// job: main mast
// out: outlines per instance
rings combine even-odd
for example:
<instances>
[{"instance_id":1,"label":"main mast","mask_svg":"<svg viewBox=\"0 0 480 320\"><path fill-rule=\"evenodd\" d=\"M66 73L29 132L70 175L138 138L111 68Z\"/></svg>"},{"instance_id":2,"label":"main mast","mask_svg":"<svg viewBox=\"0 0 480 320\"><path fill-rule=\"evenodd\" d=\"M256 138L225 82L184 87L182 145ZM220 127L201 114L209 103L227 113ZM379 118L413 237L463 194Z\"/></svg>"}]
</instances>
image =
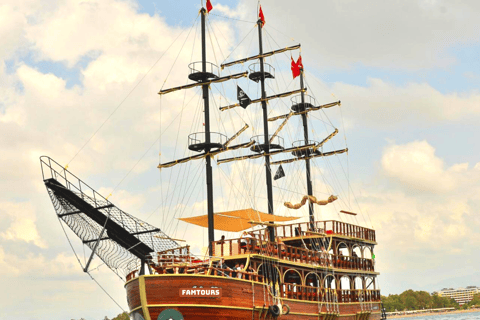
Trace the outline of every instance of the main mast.
<instances>
[{"instance_id":1,"label":"main mast","mask_svg":"<svg viewBox=\"0 0 480 320\"><path fill-rule=\"evenodd\" d=\"M262 32L263 22L260 18L257 23L258 29L259 39L260 71L261 75L260 79L261 85L261 102L263 111L264 137L264 144L266 177L267 191L268 209L268 213L274 215L273 206L273 192L271 171L270 160L270 156L269 154L270 148L268 124L268 118L265 85L264 58L262 57L263 53ZM273 242L275 241L274 227L268 227L270 241Z\"/></svg>"}]
</instances>

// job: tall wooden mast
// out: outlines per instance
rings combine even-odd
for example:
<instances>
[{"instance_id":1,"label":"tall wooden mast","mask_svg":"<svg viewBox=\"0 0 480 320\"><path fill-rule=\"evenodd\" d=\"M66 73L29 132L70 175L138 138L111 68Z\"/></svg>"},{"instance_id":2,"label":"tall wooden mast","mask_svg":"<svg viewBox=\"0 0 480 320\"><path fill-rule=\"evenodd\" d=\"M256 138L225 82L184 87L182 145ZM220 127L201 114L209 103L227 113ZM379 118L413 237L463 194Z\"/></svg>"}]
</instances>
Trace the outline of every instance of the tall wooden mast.
<instances>
[{"instance_id":1,"label":"tall wooden mast","mask_svg":"<svg viewBox=\"0 0 480 320\"><path fill-rule=\"evenodd\" d=\"M260 71L261 75L260 79L261 87L261 95L262 101L261 101L263 112L264 136L265 149L263 150L265 153L265 163L266 177L267 191L268 209L268 213L274 215L273 200L273 194L272 179L270 161L270 157L269 153L270 149L268 123L268 117L265 84L264 58L262 57L263 53L262 32L263 22L260 18L257 23L258 29L259 39ZM270 241L275 241L275 236L274 231L276 230L272 227L268 227L269 233Z\"/></svg>"},{"instance_id":2,"label":"tall wooden mast","mask_svg":"<svg viewBox=\"0 0 480 320\"><path fill-rule=\"evenodd\" d=\"M207 195L208 232L209 255L213 256L212 242L214 241L214 218L213 195L213 190L211 156L206 156L206 173ZM209 88L208 84L203 84L202 86L204 105L205 138L206 147L205 152L211 151L209 146L211 142L210 137L209 96ZM201 9L202 55L202 71L205 75L207 73L206 62L206 41L205 18L207 12L205 8ZM208 79L204 78L201 82L208 82Z\"/></svg>"},{"instance_id":3,"label":"tall wooden mast","mask_svg":"<svg viewBox=\"0 0 480 320\"><path fill-rule=\"evenodd\" d=\"M311 175L310 163L310 159L306 157L305 161L306 167L306 177L307 191L309 196L313 196L313 191ZM307 116L306 112L301 114L303 124L304 132L304 137L305 145L309 145L308 129ZM314 209L313 204L310 200L308 203L309 207L309 214L310 228L314 230ZM304 90L304 81L303 76L304 74L303 65L300 70L300 85L301 89ZM301 103L304 109L305 107L305 94L302 90L301 94Z\"/></svg>"}]
</instances>

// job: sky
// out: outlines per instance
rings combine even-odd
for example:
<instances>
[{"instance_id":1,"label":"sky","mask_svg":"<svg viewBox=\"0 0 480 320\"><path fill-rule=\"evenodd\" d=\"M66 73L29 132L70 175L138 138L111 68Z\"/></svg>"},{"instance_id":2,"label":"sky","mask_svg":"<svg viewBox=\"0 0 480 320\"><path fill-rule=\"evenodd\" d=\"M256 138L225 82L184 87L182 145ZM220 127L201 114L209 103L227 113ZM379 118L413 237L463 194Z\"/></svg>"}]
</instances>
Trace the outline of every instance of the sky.
<instances>
[{"instance_id":1,"label":"sky","mask_svg":"<svg viewBox=\"0 0 480 320\"><path fill-rule=\"evenodd\" d=\"M194 175L203 163L193 161L187 169L157 170L157 164L183 156L188 134L202 128L196 90L158 97L158 89L187 84L188 64L199 60L198 23L196 19L202 1L66 0L59 1L5 0L0 5L0 268L4 289L0 294L0 319L101 319L115 316L127 307L122 281L96 259L92 275L102 288L83 272L63 232L42 181L39 157L47 154L104 195L125 211L160 228L172 236L184 238L199 252L205 245L206 230L181 223L175 218L205 213L203 177ZM400 293L408 289L434 291L445 287L480 286L478 244L480 240L480 126L480 22L480 3L476 1L405 0L401 1L301 1L301 6L285 0L265 0L261 2L265 17L265 51L300 43L309 91L321 104L341 100L343 105L311 118L312 124L321 123L312 134L321 139L338 127L341 133L329 142L328 150L348 147L349 154L315 162L315 190L325 194L333 190L342 198L334 205L317 211L317 218L348 219L333 211L347 209L362 213L356 223L377 229L376 268L381 274L378 280L383 295ZM214 9L208 18L212 35L209 58L217 64L255 53L257 40L255 27L257 0L213 0ZM214 170L215 206L219 210L248 205L264 208L263 187L258 181L263 168L259 161L245 167L240 164ZM233 134L249 121L252 126L245 135L261 134L261 125L253 119L260 114L260 108L229 113L213 112L214 129ZM303 175L301 165L286 167L287 177L275 186L275 202L296 201L292 193L281 191L284 186L298 186L296 175ZM282 61L272 60L279 82L292 89L299 82L290 80L289 55L282 55ZM213 93L216 105L236 100L223 86ZM236 82L253 98L259 93L246 79ZM289 111L285 103L271 103L271 115ZM73 234L66 231L83 260L86 254ZM298 122L291 122L297 127L284 132L290 141L297 131ZM248 65L229 71L238 73Z\"/></svg>"}]
</instances>

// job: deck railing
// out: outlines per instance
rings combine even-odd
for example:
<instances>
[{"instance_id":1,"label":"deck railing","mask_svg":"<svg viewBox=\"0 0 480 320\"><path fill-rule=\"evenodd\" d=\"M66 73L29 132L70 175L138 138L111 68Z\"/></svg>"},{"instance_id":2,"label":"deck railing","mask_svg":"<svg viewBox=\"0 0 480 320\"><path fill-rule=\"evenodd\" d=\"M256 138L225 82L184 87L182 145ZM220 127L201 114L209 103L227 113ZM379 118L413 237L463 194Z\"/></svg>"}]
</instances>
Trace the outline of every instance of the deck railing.
<instances>
[{"instance_id":1,"label":"deck railing","mask_svg":"<svg viewBox=\"0 0 480 320\"><path fill-rule=\"evenodd\" d=\"M330 235L339 235L351 237L369 241L376 241L375 230L347 223L334 220L329 220L325 221L315 221L313 231L310 222L306 222L282 225L275 227L276 231L275 232L276 236L283 238L288 238L321 234ZM264 238L263 230L252 231L258 238Z\"/></svg>"},{"instance_id":2,"label":"deck railing","mask_svg":"<svg viewBox=\"0 0 480 320\"><path fill-rule=\"evenodd\" d=\"M235 278L247 280L251 280L259 282L263 282L264 277L254 272L234 270L230 268L228 269L224 269L213 267L206 266L202 265L168 265L164 266L154 266L155 271L159 274L191 274L208 275L212 275L221 276L229 278Z\"/></svg>"},{"instance_id":3,"label":"deck railing","mask_svg":"<svg viewBox=\"0 0 480 320\"><path fill-rule=\"evenodd\" d=\"M374 271L374 265L373 260L359 257L335 255L325 252L320 252L297 247L274 243L253 238L238 238L236 239L223 240L213 242L214 256L223 257L233 256L243 254L259 254L277 258L284 260L314 265L319 266L332 267L344 269L370 271Z\"/></svg>"},{"instance_id":4,"label":"deck railing","mask_svg":"<svg viewBox=\"0 0 480 320\"><path fill-rule=\"evenodd\" d=\"M285 283L280 286L280 296L284 298L303 300L325 302L338 302L342 303L353 302L369 302L380 301L380 290L366 290L362 289L352 290L341 290L325 288L321 288L310 286L306 286L293 283Z\"/></svg>"}]
</instances>

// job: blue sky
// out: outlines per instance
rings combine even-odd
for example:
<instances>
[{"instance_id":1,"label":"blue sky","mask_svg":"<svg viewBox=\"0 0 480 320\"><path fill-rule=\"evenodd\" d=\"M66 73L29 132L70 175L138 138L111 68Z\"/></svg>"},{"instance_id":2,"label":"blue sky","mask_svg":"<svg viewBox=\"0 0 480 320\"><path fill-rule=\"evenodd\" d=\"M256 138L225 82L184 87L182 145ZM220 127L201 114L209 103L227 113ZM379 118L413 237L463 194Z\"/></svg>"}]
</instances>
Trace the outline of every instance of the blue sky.
<instances>
[{"instance_id":1,"label":"blue sky","mask_svg":"<svg viewBox=\"0 0 480 320\"><path fill-rule=\"evenodd\" d=\"M112 201L124 210L163 228L165 221L174 223L165 227L173 236L185 238L199 251L205 243L205 230L176 222L171 216L179 213L163 203L169 203L166 190L182 192L171 183L169 170L156 170L159 161L171 160L178 130L179 147L184 145L188 133L199 129L197 97L192 91L185 97L193 101L182 114L183 96L167 96L160 101L156 94L178 54L175 71L168 77L167 87L185 84L193 41L189 37L182 52L181 45L200 7L200 1L67 1L61 3L34 1L8 1L0 6L0 180L0 272L12 290L0 296L6 314L17 319L59 319L74 318L97 319L114 316L121 311L80 269L59 226L40 177L38 157L45 154L65 165L105 196L113 191ZM283 0L261 1L267 21L264 29L282 47L300 42L310 91L322 104L341 99L343 107L329 109L325 112L341 132L327 148L343 147L345 132L350 155L332 158L330 166L339 170L348 165L351 185L360 206L342 202L350 210L368 212L367 221L375 226L379 244L376 251L382 294L399 293L407 289L434 291L441 284L452 286L480 285L468 282L469 276L478 282L476 244L480 239L478 213L480 209L480 148L478 144L480 112L480 30L478 22L480 7L477 2L419 1L387 2L371 0L364 3L341 1L304 1L301 8L293 14L291 1ZM212 1L214 8L209 19L215 29L229 40L216 44L227 55L253 26L246 21L255 21L256 0ZM126 308L122 284L103 266L95 275L120 304ZM215 181L225 196L232 187L220 180L241 179L237 166L215 170ZM256 203L261 208L263 199L248 195L235 200L215 197L217 208ZM201 178L201 182L186 205L184 214L203 213ZM289 56L281 56L277 68L278 79L289 79ZM256 36L255 31L234 53L255 53ZM333 181L336 176L319 160L315 177ZM301 166L285 167L290 174L280 186L289 185L291 177L302 173ZM250 107L247 113L237 113L243 118L228 124L236 126L259 112ZM72 162L73 156L108 117L107 122ZM245 176L261 171L261 163L254 162ZM321 140L324 128L312 117L312 123ZM331 208L321 210L320 218L336 217ZM173 127L161 138L162 154L157 138L171 121ZM253 97L256 93L253 84L240 83ZM284 194L277 193L276 202L290 201ZM180 33L180 38L164 56L166 49ZM319 182L315 187L321 192L326 186ZM286 104L279 104L277 112L284 111ZM259 134L257 127L246 134ZM53 309L57 317L46 314ZM286 137L294 131L284 131ZM159 64L151 67L161 57Z\"/></svg>"}]
</instances>

